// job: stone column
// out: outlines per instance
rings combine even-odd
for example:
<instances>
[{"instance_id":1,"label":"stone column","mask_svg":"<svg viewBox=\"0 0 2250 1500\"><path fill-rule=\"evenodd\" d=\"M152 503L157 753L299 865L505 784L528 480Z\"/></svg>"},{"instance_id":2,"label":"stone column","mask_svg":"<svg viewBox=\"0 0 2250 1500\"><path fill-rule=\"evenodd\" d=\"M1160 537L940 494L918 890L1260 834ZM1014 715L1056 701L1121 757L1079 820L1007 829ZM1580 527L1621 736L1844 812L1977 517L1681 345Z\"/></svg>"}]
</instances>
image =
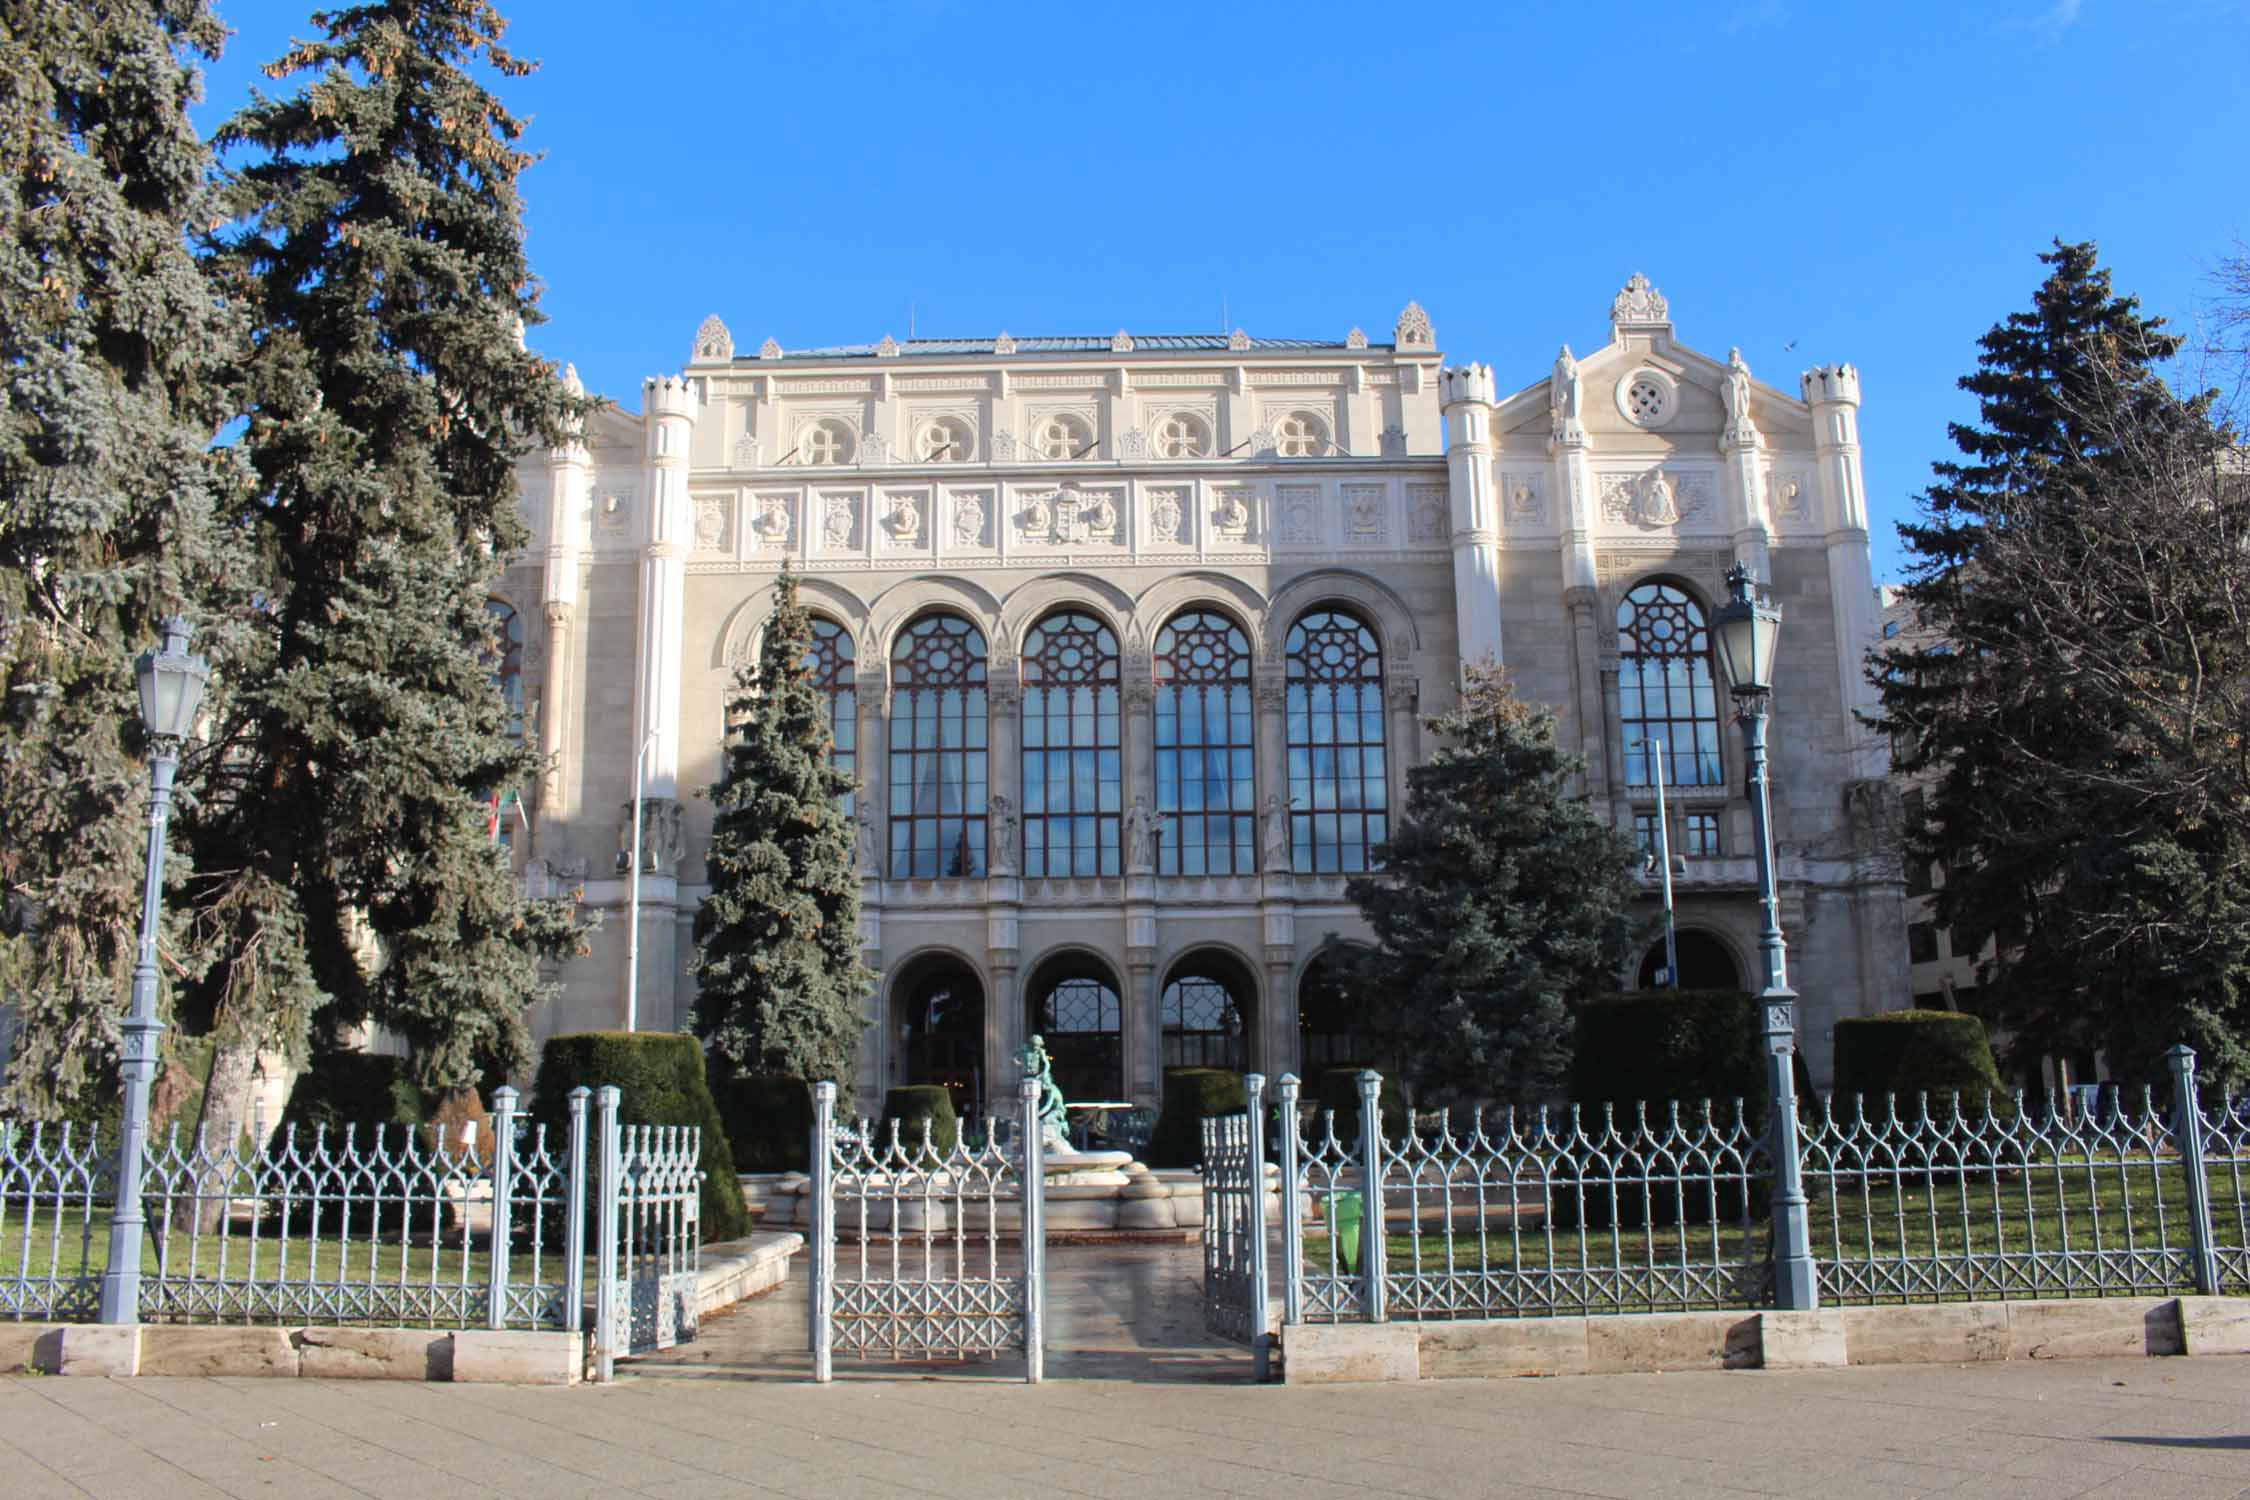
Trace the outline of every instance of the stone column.
<instances>
[{"instance_id":1,"label":"stone column","mask_svg":"<svg viewBox=\"0 0 2250 1500\"><path fill-rule=\"evenodd\" d=\"M1452 507L1452 545L1461 659L1465 665L1487 659L1502 661L1497 508L1489 431L1495 390L1489 366L1471 364L1442 371L1441 384Z\"/></svg>"},{"instance_id":2,"label":"stone column","mask_svg":"<svg viewBox=\"0 0 2250 1500\"><path fill-rule=\"evenodd\" d=\"M1128 938L1126 991L1121 997L1122 1046L1125 1099L1151 1108L1161 1105L1163 1066L1159 977L1152 948L1133 946Z\"/></svg>"},{"instance_id":3,"label":"stone column","mask_svg":"<svg viewBox=\"0 0 2250 1500\"><path fill-rule=\"evenodd\" d=\"M1586 770L1588 794L1598 806L1608 801L1610 779L1601 672L1601 628L1597 567L1594 540L1594 493L1588 439L1580 421L1567 420L1551 436L1549 445L1562 522L1563 600L1570 619L1573 678L1572 727Z\"/></svg>"},{"instance_id":4,"label":"stone column","mask_svg":"<svg viewBox=\"0 0 2250 1500\"><path fill-rule=\"evenodd\" d=\"M589 519L593 469L580 422L572 421L565 443L550 450L542 593L542 611L547 637L538 729L543 764L537 802L539 816L535 836L541 854L553 863L565 853L562 828L576 810L579 777L565 774L563 762L576 674L571 652L571 632L579 602L580 534ZM584 393L574 368L566 365L564 381L573 396Z\"/></svg>"},{"instance_id":5,"label":"stone column","mask_svg":"<svg viewBox=\"0 0 2250 1500\"><path fill-rule=\"evenodd\" d=\"M1286 843L1280 851L1281 858L1276 863L1269 848L1268 809L1275 798L1285 810L1291 797L1287 769L1286 676L1281 660L1262 662L1254 669L1254 762L1256 768L1260 870L1268 875L1290 873Z\"/></svg>"},{"instance_id":6,"label":"stone column","mask_svg":"<svg viewBox=\"0 0 2250 1500\"><path fill-rule=\"evenodd\" d=\"M882 969L882 922L888 849L887 806L887 744L888 674L886 661L871 657L858 663L855 673L858 787L855 793L855 818L862 824L858 832L857 869L861 879L860 933L863 962L880 973ZM875 1076L886 1086L894 1075L891 1058L897 1046L895 1022L883 1002L884 987L879 985L869 1002L873 1007L869 1033L875 1040Z\"/></svg>"},{"instance_id":7,"label":"stone column","mask_svg":"<svg viewBox=\"0 0 2250 1500\"><path fill-rule=\"evenodd\" d=\"M1857 431L1860 385L1855 367L1844 364L1806 371L1801 380L1802 395L1813 410L1817 463L1817 486L1828 525L1825 541L1843 714L1842 737L1847 746L1850 775L1858 779L1888 774L1887 745L1857 722L1855 713L1876 713L1880 697L1864 672L1863 653L1878 641L1878 616L1869 555L1866 506Z\"/></svg>"},{"instance_id":8,"label":"stone column","mask_svg":"<svg viewBox=\"0 0 2250 1500\"><path fill-rule=\"evenodd\" d=\"M1292 983L1295 960L1295 948L1270 945L1265 948L1265 988L1258 1022L1263 1044L1248 1061L1271 1080L1285 1073L1302 1074L1301 1059L1298 1055L1300 1034L1297 1000Z\"/></svg>"},{"instance_id":9,"label":"stone column","mask_svg":"<svg viewBox=\"0 0 2250 1500\"><path fill-rule=\"evenodd\" d=\"M647 436L643 472L647 514L641 557L636 666L636 711L632 738L625 751L627 820L629 824L635 767L641 766L642 844L638 985L640 1015L654 1022L673 1013L678 963L677 866L685 853L678 796L681 749L681 685L684 662L685 562L692 544L692 520L688 494L689 447L698 408L694 387L683 377L659 377L643 382L643 418Z\"/></svg>"},{"instance_id":10,"label":"stone column","mask_svg":"<svg viewBox=\"0 0 2250 1500\"><path fill-rule=\"evenodd\" d=\"M1023 871L1020 829L1023 814L1020 752L1022 700L1018 663L1013 655L1002 657L996 647L987 669L988 718L987 779L988 809L1003 805L1013 813L1012 824L1020 831L1011 835L998 826L1001 820L988 816L987 872L1015 876ZM999 846L1004 838L1012 847Z\"/></svg>"},{"instance_id":11,"label":"stone column","mask_svg":"<svg viewBox=\"0 0 2250 1500\"><path fill-rule=\"evenodd\" d=\"M1026 1040L1025 1001L1020 982L1018 936L1021 884L1011 876L993 881L994 894L987 904L988 953L991 987L986 999L983 1075L984 1104L988 1113L1003 1107L1019 1071L1015 1060Z\"/></svg>"},{"instance_id":12,"label":"stone column","mask_svg":"<svg viewBox=\"0 0 2250 1500\"><path fill-rule=\"evenodd\" d=\"M1388 826L1394 826L1407 801L1406 769L1420 760L1419 677L1407 664L1391 664L1385 672L1387 808Z\"/></svg>"}]
</instances>

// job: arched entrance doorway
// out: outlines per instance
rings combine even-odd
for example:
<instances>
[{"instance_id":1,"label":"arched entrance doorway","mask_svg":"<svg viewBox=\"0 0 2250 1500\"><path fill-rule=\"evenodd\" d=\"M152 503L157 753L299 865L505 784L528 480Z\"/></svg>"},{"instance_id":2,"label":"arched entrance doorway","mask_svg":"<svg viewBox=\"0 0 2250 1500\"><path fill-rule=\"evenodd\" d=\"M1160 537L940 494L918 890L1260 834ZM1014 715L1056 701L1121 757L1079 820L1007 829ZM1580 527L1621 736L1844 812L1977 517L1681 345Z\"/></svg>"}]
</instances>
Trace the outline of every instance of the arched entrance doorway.
<instances>
[{"instance_id":1,"label":"arched entrance doorway","mask_svg":"<svg viewBox=\"0 0 2250 1500\"><path fill-rule=\"evenodd\" d=\"M1245 1071L1250 1061L1249 1036L1256 1007L1255 981L1241 961L1222 951L1206 950L1180 958L1169 972L1159 998L1163 1068L1215 1068L1238 1072Z\"/></svg>"},{"instance_id":2,"label":"arched entrance doorway","mask_svg":"<svg viewBox=\"0 0 2250 1500\"><path fill-rule=\"evenodd\" d=\"M1073 953L1054 956L1039 966L1026 990L1028 1032L1042 1036L1052 1062L1055 1082L1068 1101L1114 1101L1123 1098L1122 1003L1114 975L1092 955Z\"/></svg>"},{"instance_id":3,"label":"arched entrance doorway","mask_svg":"<svg viewBox=\"0 0 2250 1500\"><path fill-rule=\"evenodd\" d=\"M1298 989L1300 1071L1309 1078L1325 1068L1376 1065L1376 1045L1362 1024L1358 1007L1347 997L1341 985L1333 951L1324 951L1314 958L1300 977Z\"/></svg>"},{"instance_id":4,"label":"arched entrance doorway","mask_svg":"<svg viewBox=\"0 0 2250 1500\"><path fill-rule=\"evenodd\" d=\"M900 1045L893 1081L906 1084L939 1084L950 1090L957 1117L974 1120L984 1115L987 1095L982 1074L986 999L981 981L965 962L942 953L909 962L894 988L894 1005Z\"/></svg>"},{"instance_id":5,"label":"arched entrance doorway","mask_svg":"<svg viewBox=\"0 0 2250 1500\"><path fill-rule=\"evenodd\" d=\"M1730 949L1716 936L1700 930L1688 929L1677 932L1675 942L1680 973L1678 988L1685 990L1739 990L1744 987L1741 972ZM1643 989L1657 988L1657 975L1665 964L1665 944L1659 938L1644 955L1638 974L1638 986Z\"/></svg>"}]
</instances>

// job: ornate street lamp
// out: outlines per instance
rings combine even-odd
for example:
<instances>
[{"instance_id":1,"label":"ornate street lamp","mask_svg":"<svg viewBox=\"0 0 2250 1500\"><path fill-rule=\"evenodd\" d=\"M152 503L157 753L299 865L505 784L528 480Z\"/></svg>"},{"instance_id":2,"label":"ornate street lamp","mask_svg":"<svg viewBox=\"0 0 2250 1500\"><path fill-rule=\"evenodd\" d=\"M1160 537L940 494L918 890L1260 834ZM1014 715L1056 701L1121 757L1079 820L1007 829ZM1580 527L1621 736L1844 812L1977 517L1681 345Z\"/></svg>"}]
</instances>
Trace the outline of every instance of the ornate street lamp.
<instances>
[{"instance_id":1,"label":"ornate street lamp","mask_svg":"<svg viewBox=\"0 0 2250 1500\"><path fill-rule=\"evenodd\" d=\"M1788 985L1771 838L1766 722L1773 686L1773 666L1781 619L1781 608L1756 593L1748 571L1738 564L1726 575L1731 598L1713 619L1712 638L1743 726L1760 893L1760 943L1766 982L1759 998L1772 1116L1772 1144L1776 1185L1773 1207L1777 1304L1785 1310L1810 1309L1818 1306L1817 1280L1810 1252L1806 1197L1802 1185L1793 1066L1796 1047L1796 994Z\"/></svg>"},{"instance_id":2,"label":"ornate street lamp","mask_svg":"<svg viewBox=\"0 0 2250 1500\"><path fill-rule=\"evenodd\" d=\"M162 647L139 658L137 676L144 726L149 738L150 778L149 828L139 944L128 1015L122 1026L124 1090L122 1135L107 1263L100 1288L99 1319L106 1323L130 1323L138 1320L138 1292L144 1233L141 1184L146 1147L149 1101L163 1024L156 1015L156 956L166 829L180 747L193 728L208 674L207 662L186 652L192 626L176 615L162 622Z\"/></svg>"}]
</instances>

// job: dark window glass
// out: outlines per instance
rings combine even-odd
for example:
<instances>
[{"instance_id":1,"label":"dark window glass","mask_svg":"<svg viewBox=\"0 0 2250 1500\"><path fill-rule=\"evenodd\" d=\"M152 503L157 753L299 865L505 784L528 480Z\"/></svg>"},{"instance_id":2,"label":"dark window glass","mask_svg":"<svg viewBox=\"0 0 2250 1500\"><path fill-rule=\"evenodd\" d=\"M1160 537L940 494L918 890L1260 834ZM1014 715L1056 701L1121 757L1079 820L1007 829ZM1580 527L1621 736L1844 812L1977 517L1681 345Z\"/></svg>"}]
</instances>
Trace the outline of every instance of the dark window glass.
<instances>
[{"instance_id":1,"label":"dark window glass","mask_svg":"<svg viewBox=\"0 0 2250 1500\"><path fill-rule=\"evenodd\" d=\"M1254 746L1250 647L1244 630L1228 618L1210 611L1189 611L1173 617L1157 635L1154 659L1155 682L1154 725L1157 810L1165 819L1157 866L1164 874L1246 874L1255 872Z\"/></svg>"},{"instance_id":2,"label":"dark window glass","mask_svg":"<svg viewBox=\"0 0 2250 1500\"><path fill-rule=\"evenodd\" d=\"M1373 848L1387 838L1387 777L1380 648L1369 626L1341 610L1317 609L1297 619L1287 637L1287 751L1293 868L1300 873L1353 873L1371 868Z\"/></svg>"},{"instance_id":3,"label":"dark window glass","mask_svg":"<svg viewBox=\"0 0 2250 1500\"><path fill-rule=\"evenodd\" d=\"M1315 958L1305 971L1298 985L1299 1041L1301 1063L1308 1076L1322 1067L1351 1065L1376 1065L1375 1048L1359 1024L1358 1010L1344 995L1333 960L1325 953ZM1356 1131L1356 1122L1341 1121L1338 1132Z\"/></svg>"},{"instance_id":4,"label":"dark window glass","mask_svg":"<svg viewBox=\"0 0 2250 1500\"><path fill-rule=\"evenodd\" d=\"M837 770L856 779L856 670L854 642L847 631L833 622L816 616L812 622L812 643L804 663L813 685L827 696L832 743L830 761ZM854 795L847 791L840 800L846 813L853 812Z\"/></svg>"},{"instance_id":5,"label":"dark window glass","mask_svg":"<svg viewBox=\"0 0 2250 1500\"><path fill-rule=\"evenodd\" d=\"M1627 785L1639 787L1655 784L1654 756L1638 741L1659 740L1665 747L1664 777L1669 786L1716 786L1722 784L1717 701L1705 617L1698 602L1669 584L1651 583L1634 588L1620 604L1617 613L1620 711Z\"/></svg>"},{"instance_id":6,"label":"dark window glass","mask_svg":"<svg viewBox=\"0 0 2250 1500\"><path fill-rule=\"evenodd\" d=\"M1054 1080L1067 1100L1108 1101L1117 1099L1122 1091L1121 1007L1118 993L1100 978L1080 975L1059 980L1047 992L1033 1013L1034 1030L1042 1036L1052 1060Z\"/></svg>"},{"instance_id":7,"label":"dark window glass","mask_svg":"<svg viewBox=\"0 0 2250 1500\"><path fill-rule=\"evenodd\" d=\"M1120 873L1121 752L1119 707L1120 661L1115 635L1091 614L1067 611L1046 617L1030 634L1023 653L1022 767L1024 870L1027 877L1114 876Z\"/></svg>"},{"instance_id":8,"label":"dark window glass","mask_svg":"<svg viewBox=\"0 0 2250 1500\"><path fill-rule=\"evenodd\" d=\"M894 687L889 758L889 874L894 878L978 877L985 873L987 752L986 645L981 633L960 617L936 614L917 621L901 638L890 660Z\"/></svg>"},{"instance_id":9,"label":"dark window glass","mask_svg":"<svg viewBox=\"0 0 2250 1500\"><path fill-rule=\"evenodd\" d=\"M1168 983L1161 998L1164 1062L1167 1067L1203 1067L1241 1071L1244 1065L1244 1008L1230 985L1219 977L1198 973L1182 973Z\"/></svg>"},{"instance_id":10,"label":"dark window glass","mask_svg":"<svg viewBox=\"0 0 2250 1500\"><path fill-rule=\"evenodd\" d=\"M1909 925L1908 932L1910 961L1918 963L1934 962L1939 958L1937 932L1935 925L1929 922L1917 922Z\"/></svg>"},{"instance_id":11,"label":"dark window glass","mask_svg":"<svg viewBox=\"0 0 2250 1500\"><path fill-rule=\"evenodd\" d=\"M489 668L506 704L508 737L521 742L524 728L524 699L522 673L524 639L522 619L518 611L504 601L495 598L486 600L486 610L492 618L497 638L488 660Z\"/></svg>"}]
</instances>

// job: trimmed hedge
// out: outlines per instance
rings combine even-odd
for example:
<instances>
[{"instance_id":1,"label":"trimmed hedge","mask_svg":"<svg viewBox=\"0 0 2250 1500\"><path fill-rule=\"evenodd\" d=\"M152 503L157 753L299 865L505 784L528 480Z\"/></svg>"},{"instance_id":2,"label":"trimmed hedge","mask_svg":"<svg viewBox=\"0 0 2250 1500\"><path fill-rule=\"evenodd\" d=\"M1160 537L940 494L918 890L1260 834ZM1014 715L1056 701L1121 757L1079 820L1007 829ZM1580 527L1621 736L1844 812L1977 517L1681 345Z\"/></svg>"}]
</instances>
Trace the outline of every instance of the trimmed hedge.
<instances>
[{"instance_id":1,"label":"trimmed hedge","mask_svg":"<svg viewBox=\"0 0 2250 1500\"><path fill-rule=\"evenodd\" d=\"M626 1123L701 1127L699 1165L703 1174L700 1202L701 1236L705 1244L737 1239L748 1232L749 1224L723 1123L706 1082L703 1050L695 1038L684 1034L599 1031L554 1036L544 1046L532 1101L531 1117L548 1123L550 1140L569 1123L567 1096L575 1086L620 1088L619 1120Z\"/></svg>"},{"instance_id":2,"label":"trimmed hedge","mask_svg":"<svg viewBox=\"0 0 2250 1500\"><path fill-rule=\"evenodd\" d=\"M887 1150L891 1135L891 1121L897 1121L900 1147L912 1157L926 1152L941 1159L953 1151L958 1141L958 1123L950 1090L942 1085L907 1085L891 1088L886 1095L881 1122L877 1127L876 1150Z\"/></svg>"},{"instance_id":3,"label":"trimmed hedge","mask_svg":"<svg viewBox=\"0 0 2250 1500\"><path fill-rule=\"evenodd\" d=\"M1746 992L1722 990L1689 991L1646 990L1595 997L1578 1006L1569 1086L1571 1099L1578 1103L1629 1106L1642 1101L1761 1100L1765 1088L1759 1043L1755 997Z\"/></svg>"},{"instance_id":4,"label":"trimmed hedge","mask_svg":"<svg viewBox=\"0 0 2250 1500\"><path fill-rule=\"evenodd\" d=\"M1243 1075L1228 1070L1196 1067L1176 1067L1165 1071L1161 1109L1145 1152L1147 1164L1158 1167L1187 1167L1201 1164L1201 1123L1204 1118L1242 1112L1248 1107Z\"/></svg>"},{"instance_id":5,"label":"trimmed hedge","mask_svg":"<svg viewBox=\"0 0 2250 1500\"><path fill-rule=\"evenodd\" d=\"M806 1079L776 1074L758 1074L723 1077L714 1071L710 1080L726 1128L735 1165L740 1172L765 1173L809 1170L814 1103L811 1084Z\"/></svg>"},{"instance_id":6,"label":"trimmed hedge","mask_svg":"<svg viewBox=\"0 0 2250 1500\"><path fill-rule=\"evenodd\" d=\"M1996 1066L1983 1020L1966 1012L1911 1010L1840 1020L1835 1027L1836 1111L1841 1118L1856 1112L1858 1096L1896 1095L1902 1116L1919 1107L1918 1096L1926 1095L1933 1117L1956 1105L1966 1115L2013 1105Z\"/></svg>"},{"instance_id":7,"label":"trimmed hedge","mask_svg":"<svg viewBox=\"0 0 2250 1500\"><path fill-rule=\"evenodd\" d=\"M371 1126L385 1126L385 1136L395 1140L398 1133L389 1126L421 1127L430 1121L430 1102L410 1077L404 1057L350 1050L316 1050L309 1065L296 1079L280 1123L296 1126L300 1138L310 1137L314 1127L326 1126L332 1136L353 1125L359 1141L366 1142Z\"/></svg>"},{"instance_id":8,"label":"trimmed hedge","mask_svg":"<svg viewBox=\"0 0 2250 1500\"><path fill-rule=\"evenodd\" d=\"M1314 1108L1305 1129L1308 1144L1322 1139L1326 1128L1323 1113L1333 1109L1338 1140L1357 1150L1360 1106L1357 1079L1363 1068L1356 1066L1331 1066L1316 1075L1304 1095ZM1396 1146L1411 1129L1407 1103L1395 1078L1381 1073L1382 1086L1378 1099L1380 1124L1386 1141Z\"/></svg>"}]
</instances>

